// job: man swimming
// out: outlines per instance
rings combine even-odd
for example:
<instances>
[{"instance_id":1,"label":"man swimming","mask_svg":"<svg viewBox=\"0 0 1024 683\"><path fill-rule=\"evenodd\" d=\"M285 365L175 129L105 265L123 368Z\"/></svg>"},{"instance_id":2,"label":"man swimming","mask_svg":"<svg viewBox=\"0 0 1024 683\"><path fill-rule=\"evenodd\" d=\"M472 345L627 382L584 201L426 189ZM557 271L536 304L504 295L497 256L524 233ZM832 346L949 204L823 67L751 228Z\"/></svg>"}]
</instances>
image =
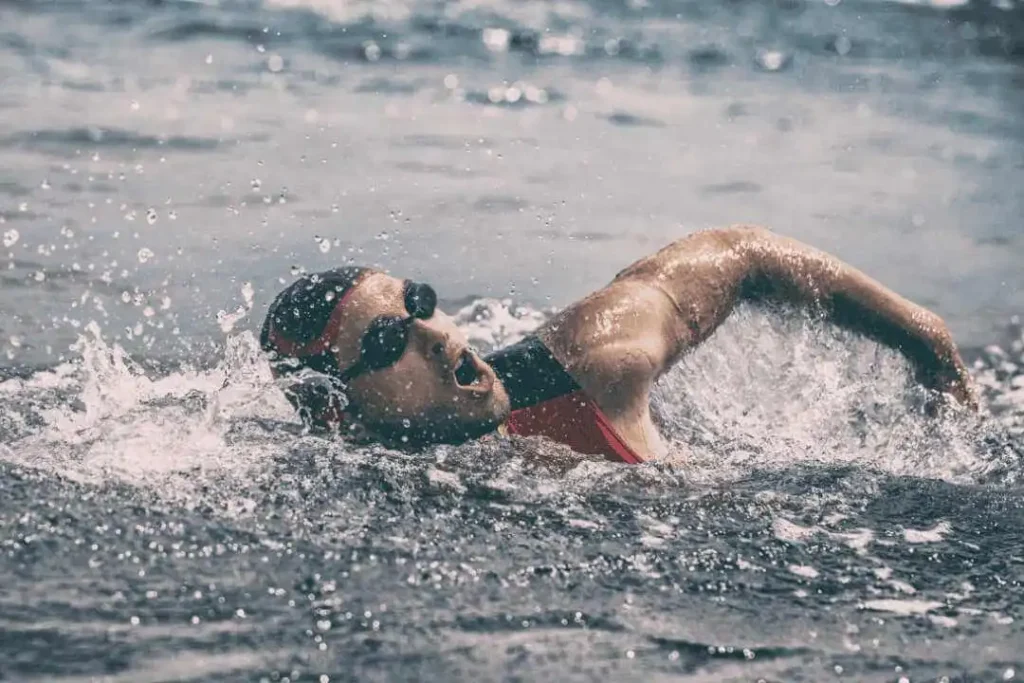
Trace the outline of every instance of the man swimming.
<instances>
[{"instance_id":1,"label":"man swimming","mask_svg":"<svg viewBox=\"0 0 1024 683\"><path fill-rule=\"evenodd\" d=\"M549 437L582 452L630 463L660 458L667 451L648 410L651 387L682 355L709 337L740 301L774 300L805 305L908 356L924 386L949 394L972 409L978 407L969 377L948 329L940 317L894 293L856 269L823 252L759 227L740 226L697 232L622 270L607 286L568 306L523 341L481 359L449 317L436 308L436 295L429 285L405 281L372 269L345 267L301 278L279 294L270 307L261 335L261 347L270 354L274 375L296 378L285 392L307 424L398 447L461 442L493 432Z\"/></svg>"}]
</instances>

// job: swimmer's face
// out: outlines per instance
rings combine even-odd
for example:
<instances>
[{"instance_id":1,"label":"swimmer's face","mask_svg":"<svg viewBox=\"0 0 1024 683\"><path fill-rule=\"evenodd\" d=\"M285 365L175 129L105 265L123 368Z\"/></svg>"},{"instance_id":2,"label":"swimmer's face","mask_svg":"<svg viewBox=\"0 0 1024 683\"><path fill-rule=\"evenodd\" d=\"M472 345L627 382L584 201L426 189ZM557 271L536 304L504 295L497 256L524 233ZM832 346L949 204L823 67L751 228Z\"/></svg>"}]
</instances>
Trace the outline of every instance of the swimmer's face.
<instances>
[{"instance_id":1,"label":"swimmer's face","mask_svg":"<svg viewBox=\"0 0 1024 683\"><path fill-rule=\"evenodd\" d=\"M428 318L409 321L406 348L394 365L359 374L348 383L348 395L357 408L359 422L375 436L387 441L414 445L441 442L457 443L488 433L504 420L510 409L506 391L493 372L468 345L467 339L450 318L438 309ZM365 276L350 293L345 304L345 322L334 341L338 366L342 372L354 366L360 358L363 336L373 322L383 316L409 317L405 302L405 281L374 271Z\"/></svg>"}]
</instances>

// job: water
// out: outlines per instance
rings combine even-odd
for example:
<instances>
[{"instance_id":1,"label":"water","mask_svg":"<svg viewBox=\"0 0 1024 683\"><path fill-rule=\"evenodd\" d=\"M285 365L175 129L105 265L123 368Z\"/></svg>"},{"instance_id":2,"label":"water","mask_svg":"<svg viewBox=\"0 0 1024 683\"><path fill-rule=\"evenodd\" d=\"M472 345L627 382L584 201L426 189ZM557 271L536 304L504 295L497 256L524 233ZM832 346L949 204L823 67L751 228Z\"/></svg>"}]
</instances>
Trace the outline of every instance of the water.
<instances>
[{"instance_id":1,"label":"water","mask_svg":"<svg viewBox=\"0 0 1024 683\"><path fill-rule=\"evenodd\" d=\"M1024 149L1024 13L1017 2L912 4L861 1L749 3L267 0L260 2L8 3L0 6L0 266L6 263L0 295L0 569L0 675L12 680L645 680L1013 680L1022 678L1024 337L1013 317L1024 309L1020 223ZM984 393L984 415L925 416L926 400L896 355L792 311L744 308L658 385L653 407L677 458L634 468L594 461L544 441L495 439L410 456L303 435L252 337L272 296L298 273L357 261L433 282L474 341L485 348L515 339L634 259L698 227L744 221L763 223L832 251L947 318Z\"/></svg>"}]
</instances>

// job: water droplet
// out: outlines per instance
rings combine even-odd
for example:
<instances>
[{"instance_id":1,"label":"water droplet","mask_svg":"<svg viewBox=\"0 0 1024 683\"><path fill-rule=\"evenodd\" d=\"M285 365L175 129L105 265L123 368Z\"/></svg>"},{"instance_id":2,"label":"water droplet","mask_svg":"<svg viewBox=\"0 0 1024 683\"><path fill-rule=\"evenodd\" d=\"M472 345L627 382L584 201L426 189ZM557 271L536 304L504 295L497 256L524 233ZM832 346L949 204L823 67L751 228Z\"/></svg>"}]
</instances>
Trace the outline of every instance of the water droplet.
<instances>
[{"instance_id":1,"label":"water droplet","mask_svg":"<svg viewBox=\"0 0 1024 683\"><path fill-rule=\"evenodd\" d=\"M205 63L209 65L213 63L213 56L212 54L208 54L205 59Z\"/></svg>"},{"instance_id":2,"label":"water droplet","mask_svg":"<svg viewBox=\"0 0 1024 683\"><path fill-rule=\"evenodd\" d=\"M262 184L260 178L254 178L251 182L251 187L254 192L259 192Z\"/></svg>"},{"instance_id":3,"label":"water droplet","mask_svg":"<svg viewBox=\"0 0 1024 683\"><path fill-rule=\"evenodd\" d=\"M328 631L331 627L331 622L326 619L317 621L317 628L322 631Z\"/></svg>"},{"instance_id":4,"label":"water droplet","mask_svg":"<svg viewBox=\"0 0 1024 683\"><path fill-rule=\"evenodd\" d=\"M144 247L138 251L137 255L139 263L146 263L154 256L154 252L148 248Z\"/></svg>"},{"instance_id":5,"label":"water droplet","mask_svg":"<svg viewBox=\"0 0 1024 683\"><path fill-rule=\"evenodd\" d=\"M130 107L132 111L137 111L140 109L140 105L138 101L134 100L130 102Z\"/></svg>"},{"instance_id":6,"label":"water droplet","mask_svg":"<svg viewBox=\"0 0 1024 683\"><path fill-rule=\"evenodd\" d=\"M137 616L131 616L130 621L131 625L135 626L139 625L140 621L139 617Z\"/></svg>"},{"instance_id":7,"label":"water droplet","mask_svg":"<svg viewBox=\"0 0 1024 683\"><path fill-rule=\"evenodd\" d=\"M34 275L34 279L38 282L42 282L46 279L46 275L44 271L37 271Z\"/></svg>"},{"instance_id":8,"label":"water droplet","mask_svg":"<svg viewBox=\"0 0 1024 683\"><path fill-rule=\"evenodd\" d=\"M268 68L271 72L276 73L280 72L284 67L284 60L279 54L273 54L268 57L267 64Z\"/></svg>"},{"instance_id":9,"label":"water droplet","mask_svg":"<svg viewBox=\"0 0 1024 683\"><path fill-rule=\"evenodd\" d=\"M43 180L40 185L40 188L46 190L51 188L51 186L47 179L43 179Z\"/></svg>"},{"instance_id":10,"label":"water droplet","mask_svg":"<svg viewBox=\"0 0 1024 683\"><path fill-rule=\"evenodd\" d=\"M245 282L240 290L246 307L251 309L253 304L254 296L254 288L250 281Z\"/></svg>"},{"instance_id":11,"label":"water droplet","mask_svg":"<svg viewBox=\"0 0 1024 683\"><path fill-rule=\"evenodd\" d=\"M329 239L324 237L317 236L314 238L318 245L320 252L325 254L329 252L331 248L331 243Z\"/></svg>"},{"instance_id":12,"label":"water droplet","mask_svg":"<svg viewBox=\"0 0 1024 683\"><path fill-rule=\"evenodd\" d=\"M482 41L488 49L494 52L505 52L509 47L511 35L508 30L500 28L484 28L481 34Z\"/></svg>"},{"instance_id":13,"label":"water droplet","mask_svg":"<svg viewBox=\"0 0 1024 683\"><path fill-rule=\"evenodd\" d=\"M755 57L755 62L761 69L771 72L776 72L781 70L789 64L790 56L787 54L778 50L759 50Z\"/></svg>"},{"instance_id":14,"label":"water droplet","mask_svg":"<svg viewBox=\"0 0 1024 683\"><path fill-rule=\"evenodd\" d=\"M177 215L176 211L172 210L168 212L168 219L172 221L173 221L177 219Z\"/></svg>"},{"instance_id":15,"label":"water droplet","mask_svg":"<svg viewBox=\"0 0 1024 683\"><path fill-rule=\"evenodd\" d=\"M373 41L367 41L363 43L364 55L367 61L374 62L378 61L381 57L382 53L381 47Z\"/></svg>"},{"instance_id":16,"label":"water droplet","mask_svg":"<svg viewBox=\"0 0 1024 683\"><path fill-rule=\"evenodd\" d=\"M244 609L240 608L236 610L235 615L240 618L245 618L246 616Z\"/></svg>"},{"instance_id":17,"label":"water droplet","mask_svg":"<svg viewBox=\"0 0 1024 683\"><path fill-rule=\"evenodd\" d=\"M3 245L6 247L11 247L17 243L20 238L20 233L15 229L11 229L4 232L3 239Z\"/></svg>"},{"instance_id":18,"label":"water droplet","mask_svg":"<svg viewBox=\"0 0 1024 683\"><path fill-rule=\"evenodd\" d=\"M152 225L156 223L158 219L158 214L154 208L150 208L147 212L146 217L148 224Z\"/></svg>"}]
</instances>

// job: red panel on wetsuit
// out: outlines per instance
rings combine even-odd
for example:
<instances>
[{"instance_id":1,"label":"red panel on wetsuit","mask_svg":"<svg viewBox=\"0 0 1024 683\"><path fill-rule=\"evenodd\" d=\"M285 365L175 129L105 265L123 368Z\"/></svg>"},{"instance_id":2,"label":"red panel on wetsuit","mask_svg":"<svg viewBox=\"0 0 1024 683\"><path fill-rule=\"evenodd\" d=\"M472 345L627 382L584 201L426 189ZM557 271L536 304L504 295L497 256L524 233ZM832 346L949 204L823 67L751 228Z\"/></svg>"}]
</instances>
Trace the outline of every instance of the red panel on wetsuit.
<instances>
[{"instance_id":1,"label":"red panel on wetsuit","mask_svg":"<svg viewBox=\"0 0 1024 683\"><path fill-rule=\"evenodd\" d=\"M592 400L588 399L583 392L579 391L549 399L532 406L513 411L506 422L508 433L524 436L544 436L565 444L577 452L604 456L610 460L634 464L644 462L616 434L606 417Z\"/></svg>"}]
</instances>

